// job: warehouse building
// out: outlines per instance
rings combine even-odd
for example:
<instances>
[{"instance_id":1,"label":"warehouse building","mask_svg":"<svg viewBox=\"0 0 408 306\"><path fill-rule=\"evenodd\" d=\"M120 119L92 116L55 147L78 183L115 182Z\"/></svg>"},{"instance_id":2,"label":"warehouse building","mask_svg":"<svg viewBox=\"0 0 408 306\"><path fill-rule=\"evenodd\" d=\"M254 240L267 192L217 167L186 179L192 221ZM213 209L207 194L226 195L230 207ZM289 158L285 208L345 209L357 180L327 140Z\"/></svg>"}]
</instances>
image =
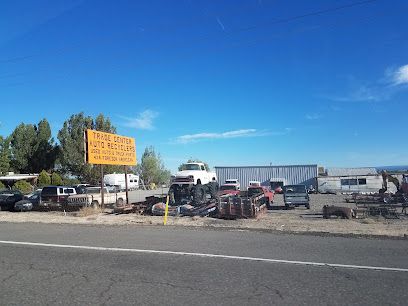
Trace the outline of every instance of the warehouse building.
<instances>
[{"instance_id":1,"label":"warehouse building","mask_svg":"<svg viewBox=\"0 0 408 306\"><path fill-rule=\"evenodd\" d=\"M250 181L260 181L263 186L269 186L273 189L280 186L295 184L303 184L307 186L313 185L315 189L317 187L317 183L316 179L318 175L318 169L317 165L291 165L287 166L252 166L230 167L215 167L215 169L219 183L222 184L228 179L238 179L241 185L241 189L245 190L248 186Z\"/></svg>"},{"instance_id":2,"label":"warehouse building","mask_svg":"<svg viewBox=\"0 0 408 306\"><path fill-rule=\"evenodd\" d=\"M356 192L363 193L376 193L382 188L383 182L382 176L377 171L375 168L327 168L324 174L320 174L317 180L318 186L318 191L321 193L352 193ZM390 189L395 188L395 186L389 186Z\"/></svg>"}]
</instances>

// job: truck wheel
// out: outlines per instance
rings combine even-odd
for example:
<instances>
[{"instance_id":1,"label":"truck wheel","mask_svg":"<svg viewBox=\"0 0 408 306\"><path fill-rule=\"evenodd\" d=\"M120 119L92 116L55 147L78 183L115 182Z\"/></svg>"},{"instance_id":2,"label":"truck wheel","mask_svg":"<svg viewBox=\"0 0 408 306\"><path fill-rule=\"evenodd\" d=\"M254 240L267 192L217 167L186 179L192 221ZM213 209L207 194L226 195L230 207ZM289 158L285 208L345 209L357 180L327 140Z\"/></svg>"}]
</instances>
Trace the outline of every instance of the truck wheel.
<instances>
[{"instance_id":1,"label":"truck wheel","mask_svg":"<svg viewBox=\"0 0 408 306\"><path fill-rule=\"evenodd\" d=\"M310 204L307 204L306 207L306 209L310 209Z\"/></svg>"},{"instance_id":2,"label":"truck wheel","mask_svg":"<svg viewBox=\"0 0 408 306\"><path fill-rule=\"evenodd\" d=\"M197 185L194 187L193 194L193 206L197 206L201 205L204 201L205 199L205 195L206 195L204 187L201 185Z\"/></svg>"},{"instance_id":3,"label":"truck wheel","mask_svg":"<svg viewBox=\"0 0 408 306\"><path fill-rule=\"evenodd\" d=\"M268 210L271 210L272 209L271 204L271 202L267 196L265 199L265 203L267 207Z\"/></svg>"},{"instance_id":4,"label":"truck wheel","mask_svg":"<svg viewBox=\"0 0 408 306\"><path fill-rule=\"evenodd\" d=\"M117 206L123 206L124 202L123 198L118 198L116 202Z\"/></svg>"},{"instance_id":5,"label":"truck wheel","mask_svg":"<svg viewBox=\"0 0 408 306\"><path fill-rule=\"evenodd\" d=\"M99 208L99 204L98 201L93 201L92 200L91 207L95 209Z\"/></svg>"},{"instance_id":6,"label":"truck wheel","mask_svg":"<svg viewBox=\"0 0 408 306\"><path fill-rule=\"evenodd\" d=\"M219 187L217 183L215 182L211 182L209 183L208 184L209 193L210 193L212 199L216 198L218 190L219 190Z\"/></svg>"}]
</instances>

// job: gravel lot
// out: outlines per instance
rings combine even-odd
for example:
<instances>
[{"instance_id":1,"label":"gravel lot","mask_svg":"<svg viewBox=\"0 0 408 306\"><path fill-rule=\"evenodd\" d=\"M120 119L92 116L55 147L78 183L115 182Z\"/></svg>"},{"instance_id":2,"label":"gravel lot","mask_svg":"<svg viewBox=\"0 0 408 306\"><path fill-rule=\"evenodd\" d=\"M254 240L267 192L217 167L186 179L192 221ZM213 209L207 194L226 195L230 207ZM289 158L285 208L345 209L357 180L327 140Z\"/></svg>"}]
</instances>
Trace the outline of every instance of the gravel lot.
<instances>
[{"instance_id":1,"label":"gravel lot","mask_svg":"<svg viewBox=\"0 0 408 306\"><path fill-rule=\"evenodd\" d=\"M363 219L354 219L350 220L336 219L327 220L322 218L321 213L323 205L338 205L350 207L354 207L353 203L345 203L345 195L311 195L311 210L301 207L290 210L278 209L272 210L256 219L225 220L203 217L169 217L167 224L171 226L208 227L248 230L259 230L301 233L316 233L346 235L408 237L408 216L402 216L398 219L387 219L380 217L374 217ZM119 215L111 214L107 212L78 218L74 213L65 213L60 211L46 212L28 212L22 213L0 212L0 222L28 222L51 223L90 224L121 225L163 225L163 217L151 216L142 216L135 214L125 214ZM161 194L161 190L155 191L133 191L130 195L130 199L142 200L143 197L155 194ZM275 205L283 205L283 195L276 195Z\"/></svg>"}]
</instances>

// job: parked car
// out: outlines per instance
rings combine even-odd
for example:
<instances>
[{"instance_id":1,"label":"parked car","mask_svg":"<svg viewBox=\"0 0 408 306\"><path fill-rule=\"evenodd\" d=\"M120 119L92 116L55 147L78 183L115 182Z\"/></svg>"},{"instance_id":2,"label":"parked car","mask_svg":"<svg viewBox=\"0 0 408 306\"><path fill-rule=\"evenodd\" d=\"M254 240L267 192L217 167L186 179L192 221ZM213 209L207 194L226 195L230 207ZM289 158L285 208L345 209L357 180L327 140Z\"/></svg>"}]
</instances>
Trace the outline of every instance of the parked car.
<instances>
[{"instance_id":1,"label":"parked car","mask_svg":"<svg viewBox=\"0 0 408 306\"><path fill-rule=\"evenodd\" d=\"M288 208L300 206L304 206L308 209L310 209L309 196L307 189L305 185L287 185L283 187L285 208Z\"/></svg>"},{"instance_id":2,"label":"parked car","mask_svg":"<svg viewBox=\"0 0 408 306\"><path fill-rule=\"evenodd\" d=\"M23 195L20 191L8 190L4 190L0 192L0 210L3 210L14 211L14 204L19 201L23 199Z\"/></svg>"},{"instance_id":3,"label":"parked car","mask_svg":"<svg viewBox=\"0 0 408 306\"><path fill-rule=\"evenodd\" d=\"M41 189L39 189L32 193L32 194L24 196L24 198L14 204L14 210L17 211L27 211L36 210L39 208L39 204L41 195Z\"/></svg>"},{"instance_id":4,"label":"parked car","mask_svg":"<svg viewBox=\"0 0 408 306\"><path fill-rule=\"evenodd\" d=\"M77 194L75 188L66 186L47 186L42 189L41 194L40 202L39 203L39 207L41 208L60 207L67 202L67 200L68 196Z\"/></svg>"}]
</instances>

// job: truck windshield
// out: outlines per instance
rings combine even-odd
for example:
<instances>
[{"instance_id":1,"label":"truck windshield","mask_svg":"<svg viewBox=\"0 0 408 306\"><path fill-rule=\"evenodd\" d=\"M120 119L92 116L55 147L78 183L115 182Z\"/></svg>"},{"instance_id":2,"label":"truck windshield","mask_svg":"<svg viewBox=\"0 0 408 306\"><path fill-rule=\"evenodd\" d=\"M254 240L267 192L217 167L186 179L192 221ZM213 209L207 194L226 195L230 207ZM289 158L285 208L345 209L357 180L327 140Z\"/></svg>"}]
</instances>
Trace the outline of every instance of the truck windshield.
<instances>
[{"instance_id":1,"label":"truck windshield","mask_svg":"<svg viewBox=\"0 0 408 306\"><path fill-rule=\"evenodd\" d=\"M200 170L200 166L197 164L185 164L183 168L185 170Z\"/></svg>"},{"instance_id":2,"label":"truck windshield","mask_svg":"<svg viewBox=\"0 0 408 306\"><path fill-rule=\"evenodd\" d=\"M236 186L222 185L220 188L220 190L236 190Z\"/></svg>"},{"instance_id":3,"label":"truck windshield","mask_svg":"<svg viewBox=\"0 0 408 306\"><path fill-rule=\"evenodd\" d=\"M287 193L306 193L306 187L303 185L290 185L288 186L284 186L284 192Z\"/></svg>"},{"instance_id":4,"label":"truck windshield","mask_svg":"<svg viewBox=\"0 0 408 306\"><path fill-rule=\"evenodd\" d=\"M263 193L263 189L261 188L248 188L248 196L252 196L258 194Z\"/></svg>"}]
</instances>

